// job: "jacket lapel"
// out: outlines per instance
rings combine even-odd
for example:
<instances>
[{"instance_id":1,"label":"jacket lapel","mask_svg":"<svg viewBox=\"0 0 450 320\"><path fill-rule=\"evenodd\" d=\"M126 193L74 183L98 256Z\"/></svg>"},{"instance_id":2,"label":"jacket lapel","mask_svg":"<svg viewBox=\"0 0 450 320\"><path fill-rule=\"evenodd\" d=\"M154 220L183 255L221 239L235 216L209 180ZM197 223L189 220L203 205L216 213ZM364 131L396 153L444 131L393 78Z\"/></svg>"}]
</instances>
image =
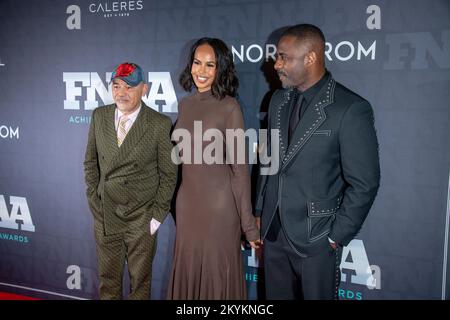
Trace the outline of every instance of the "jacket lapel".
<instances>
[{"instance_id":1,"label":"jacket lapel","mask_svg":"<svg viewBox=\"0 0 450 320\"><path fill-rule=\"evenodd\" d=\"M296 129L293 134L292 141L282 159L281 163L281 168L284 169L309 140L317 129L326 119L326 115L324 108L334 102L334 95L335 81L330 75L328 80L313 100L301 119ZM285 127L289 127L289 120L285 121Z\"/></svg>"},{"instance_id":2,"label":"jacket lapel","mask_svg":"<svg viewBox=\"0 0 450 320\"><path fill-rule=\"evenodd\" d=\"M289 126L284 125L289 123L290 107L291 101L294 96L294 89L289 89L291 90L286 90L283 94L282 100L276 109L276 116L275 114L276 124L275 122L276 127L279 131L279 140L280 162L283 159L288 147L288 134Z\"/></svg>"},{"instance_id":3,"label":"jacket lapel","mask_svg":"<svg viewBox=\"0 0 450 320\"><path fill-rule=\"evenodd\" d=\"M104 140L106 144L107 150L112 153L112 158L114 158L119 150L117 143L117 135L115 127L115 105L111 105L107 110L106 114L102 122L103 122L102 126L103 128Z\"/></svg>"},{"instance_id":4,"label":"jacket lapel","mask_svg":"<svg viewBox=\"0 0 450 320\"><path fill-rule=\"evenodd\" d=\"M123 154L124 155L128 155L139 141L145 132L147 128L145 124L147 121L147 107L143 102L141 109L134 123L128 132L119 150L119 155Z\"/></svg>"},{"instance_id":5,"label":"jacket lapel","mask_svg":"<svg viewBox=\"0 0 450 320\"><path fill-rule=\"evenodd\" d=\"M117 145L117 135L114 127L113 127L114 131L115 146L118 150L116 157L112 160L108 169L112 169L116 163L121 163L122 159L130 155L130 154L134 148L138 143L148 128L146 125L148 112L147 107L142 101L142 106L140 111L135 121L130 129L120 147L120 149ZM112 125L114 126L114 120Z\"/></svg>"}]
</instances>

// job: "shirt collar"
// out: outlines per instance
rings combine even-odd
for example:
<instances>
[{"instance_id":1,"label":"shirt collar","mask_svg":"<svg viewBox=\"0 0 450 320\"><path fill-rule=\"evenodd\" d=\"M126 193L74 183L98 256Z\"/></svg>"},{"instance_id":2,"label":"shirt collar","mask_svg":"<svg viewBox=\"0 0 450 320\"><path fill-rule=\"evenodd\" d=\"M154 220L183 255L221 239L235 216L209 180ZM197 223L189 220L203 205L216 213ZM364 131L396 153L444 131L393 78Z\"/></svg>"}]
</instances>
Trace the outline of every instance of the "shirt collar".
<instances>
[{"instance_id":1,"label":"shirt collar","mask_svg":"<svg viewBox=\"0 0 450 320\"><path fill-rule=\"evenodd\" d=\"M132 124L136 119L142 107L142 100L139 104L139 106L135 111L128 115L127 116L131 121ZM121 112L116 106L116 121L117 121L123 116L123 112Z\"/></svg>"},{"instance_id":2,"label":"shirt collar","mask_svg":"<svg viewBox=\"0 0 450 320\"><path fill-rule=\"evenodd\" d=\"M324 74L321 79L312 86L303 92L299 91L303 96L307 103L310 103L311 101L314 97L324 85L328 78L329 72L326 70Z\"/></svg>"}]
</instances>

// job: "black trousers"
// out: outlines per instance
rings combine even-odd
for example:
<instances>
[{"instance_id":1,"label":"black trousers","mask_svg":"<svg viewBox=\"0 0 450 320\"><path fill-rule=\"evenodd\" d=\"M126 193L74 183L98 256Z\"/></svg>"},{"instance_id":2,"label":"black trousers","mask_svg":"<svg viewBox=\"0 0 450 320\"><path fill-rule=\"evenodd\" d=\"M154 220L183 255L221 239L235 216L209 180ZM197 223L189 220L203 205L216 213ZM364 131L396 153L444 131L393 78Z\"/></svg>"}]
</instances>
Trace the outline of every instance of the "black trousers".
<instances>
[{"instance_id":1,"label":"black trousers","mask_svg":"<svg viewBox=\"0 0 450 320\"><path fill-rule=\"evenodd\" d=\"M282 299L287 300L336 300L338 297L338 288L340 281L340 271L339 267L343 250L339 247L335 250L330 246L323 252L317 255L309 257L302 257L293 250L287 240L284 232L281 227L278 211L273 220L268 233L264 241L264 265L266 294L266 298L270 300Z\"/></svg>"}]
</instances>

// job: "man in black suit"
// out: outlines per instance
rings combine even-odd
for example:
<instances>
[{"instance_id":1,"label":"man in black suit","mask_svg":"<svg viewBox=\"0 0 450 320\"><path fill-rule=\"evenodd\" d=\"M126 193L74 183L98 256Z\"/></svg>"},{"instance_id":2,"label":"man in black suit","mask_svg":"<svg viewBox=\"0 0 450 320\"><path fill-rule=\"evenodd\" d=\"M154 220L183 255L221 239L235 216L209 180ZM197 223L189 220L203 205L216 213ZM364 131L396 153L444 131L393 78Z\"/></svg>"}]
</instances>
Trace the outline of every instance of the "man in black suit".
<instances>
[{"instance_id":1,"label":"man in black suit","mask_svg":"<svg viewBox=\"0 0 450 320\"><path fill-rule=\"evenodd\" d=\"M256 214L261 216L261 235L264 240L264 258L266 293L267 299L336 299L340 278L341 247L347 245L359 231L371 207L377 192L380 178L378 145L374 124L373 112L369 102L335 81L325 67L325 39L321 30L314 25L302 24L291 27L284 32L277 45L277 59L274 67L278 73L284 89L276 91L271 99L268 116L268 129L278 129L280 134L279 141L268 141L279 146L280 167L275 175L265 176L259 175Z\"/></svg>"}]
</instances>

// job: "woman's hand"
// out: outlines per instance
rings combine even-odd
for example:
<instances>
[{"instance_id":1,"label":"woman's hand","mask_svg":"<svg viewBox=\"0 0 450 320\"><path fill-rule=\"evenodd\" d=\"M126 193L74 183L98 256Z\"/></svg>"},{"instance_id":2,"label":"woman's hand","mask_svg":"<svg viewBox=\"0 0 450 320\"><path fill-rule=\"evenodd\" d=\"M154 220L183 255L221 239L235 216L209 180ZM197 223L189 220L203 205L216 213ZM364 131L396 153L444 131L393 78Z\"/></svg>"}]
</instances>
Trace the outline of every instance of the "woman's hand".
<instances>
[{"instance_id":1,"label":"woman's hand","mask_svg":"<svg viewBox=\"0 0 450 320\"><path fill-rule=\"evenodd\" d=\"M258 239L254 241L249 241L250 244L252 248L257 249L259 249L262 244L261 240L259 239Z\"/></svg>"}]
</instances>

